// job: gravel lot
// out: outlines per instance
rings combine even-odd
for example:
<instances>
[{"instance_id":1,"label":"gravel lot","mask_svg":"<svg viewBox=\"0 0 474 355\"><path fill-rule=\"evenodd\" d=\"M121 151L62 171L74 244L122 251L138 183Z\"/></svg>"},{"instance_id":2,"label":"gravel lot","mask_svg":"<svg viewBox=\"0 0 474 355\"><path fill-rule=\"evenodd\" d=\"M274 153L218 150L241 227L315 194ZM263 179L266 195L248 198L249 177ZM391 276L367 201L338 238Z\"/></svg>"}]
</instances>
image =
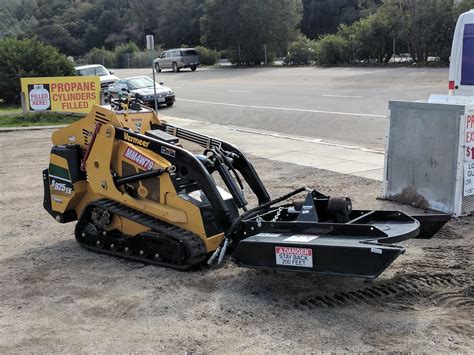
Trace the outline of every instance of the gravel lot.
<instances>
[{"instance_id":1,"label":"gravel lot","mask_svg":"<svg viewBox=\"0 0 474 355\"><path fill-rule=\"evenodd\" d=\"M299 352L330 351L471 352L474 347L473 216L451 221L431 240L411 240L406 242L407 251L376 281L241 269L229 262L219 269L206 269L193 272L180 272L93 253L80 248L73 238L74 223L63 225L57 223L42 209L42 185L41 172L48 164L51 130L0 133L1 158L0 173L1 248L0 261L0 353L101 352ZM413 209L376 199L381 193L381 182L261 159L252 159L272 195L277 196L302 185L312 186L327 194L351 196L355 208Z\"/></svg>"}]
</instances>

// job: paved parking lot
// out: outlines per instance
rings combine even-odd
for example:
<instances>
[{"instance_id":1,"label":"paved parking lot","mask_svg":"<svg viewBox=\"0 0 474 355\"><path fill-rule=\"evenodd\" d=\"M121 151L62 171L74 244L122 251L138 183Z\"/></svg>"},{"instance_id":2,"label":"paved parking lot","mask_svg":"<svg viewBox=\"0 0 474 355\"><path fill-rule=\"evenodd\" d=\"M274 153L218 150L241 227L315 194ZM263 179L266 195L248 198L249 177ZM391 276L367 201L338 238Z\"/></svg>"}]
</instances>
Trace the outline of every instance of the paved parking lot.
<instances>
[{"instance_id":1,"label":"paved parking lot","mask_svg":"<svg viewBox=\"0 0 474 355\"><path fill-rule=\"evenodd\" d=\"M156 75L156 81L163 81L176 92L177 101L174 107L162 110L166 115L207 122L233 125L250 130L256 129L292 135L302 136L337 144L368 148L383 151L386 131L388 107L388 100L426 100L430 94L443 94L447 92L448 69L384 68L316 68L312 67L290 68L201 68L194 72L187 70L177 73L166 71ZM151 69L120 69L115 72L120 77L139 75L151 75Z\"/></svg>"}]
</instances>

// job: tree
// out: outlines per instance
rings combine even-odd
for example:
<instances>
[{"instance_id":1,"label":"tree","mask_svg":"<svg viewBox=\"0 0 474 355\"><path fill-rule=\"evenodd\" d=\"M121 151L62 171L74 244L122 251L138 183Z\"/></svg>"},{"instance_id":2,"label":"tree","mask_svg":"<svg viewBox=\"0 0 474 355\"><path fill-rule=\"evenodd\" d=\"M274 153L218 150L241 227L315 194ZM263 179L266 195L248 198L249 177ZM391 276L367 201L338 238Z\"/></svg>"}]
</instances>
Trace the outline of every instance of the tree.
<instances>
[{"instance_id":1,"label":"tree","mask_svg":"<svg viewBox=\"0 0 474 355\"><path fill-rule=\"evenodd\" d=\"M43 43L34 38L19 40L11 38L7 38L0 41L0 97L6 102L11 102L19 100L21 88L20 81L20 77L37 77L60 76L67 76L75 74L73 64L63 55L59 53L57 49L49 45Z\"/></svg>"},{"instance_id":2,"label":"tree","mask_svg":"<svg viewBox=\"0 0 474 355\"><path fill-rule=\"evenodd\" d=\"M83 42L71 36L71 35L64 26L55 23L51 24L48 23L44 20L42 20L37 28L38 37L41 41L49 44L57 48L61 52L67 55L78 55L84 53L84 49Z\"/></svg>"},{"instance_id":3,"label":"tree","mask_svg":"<svg viewBox=\"0 0 474 355\"><path fill-rule=\"evenodd\" d=\"M208 47L235 51L237 61L249 64L254 63L259 63L264 60L264 44L267 49L267 54L285 53L290 43L297 35L296 28L301 19L301 4L299 0L246 0L242 1L222 0L209 0L205 2L204 15L201 22L203 36L202 40Z\"/></svg>"},{"instance_id":4,"label":"tree","mask_svg":"<svg viewBox=\"0 0 474 355\"><path fill-rule=\"evenodd\" d=\"M316 48L316 56L318 64L324 65L328 65L348 63L350 60L350 42L343 36L339 34L331 34L322 37L318 42Z\"/></svg>"},{"instance_id":5,"label":"tree","mask_svg":"<svg viewBox=\"0 0 474 355\"><path fill-rule=\"evenodd\" d=\"M427 61L428 56L437 56L444 60L448 60L455 23L452 16L453 4L453 0L387 0L378 11L386 16L397 19L397 31L414 61Z\"/></svg>"},{"instance_id":6,"label":"tree","mask_svg":"<svg viewBox=\"0 0 474 355\"><path fill-rule=\"evenodd\" d=\"M300 35L297 40L291 43L287 56L285 58L285 63L295 65L306 65L310 64L316 60L316 41L310 40L305 35Z\"/></svg>"},{"instance_id":7,"label":"tree","mask_svg":"<svg viewBox=\"0 0 474 355\"><path fill-rule=\"evenodd\" d=\"M341 25L338 34L342 35L350 44L350 54L351 60L370 61L376 60L379 63L387 63L391 58L393 54L393 39L396 35L396 24L393 17L386 17L384 13L377 12L361 19L350 26Z\"/></svg>"},{"instance_id":8,"label":"tree","mask_svg":"<svg viewBox=\"0 0 474 355\"><path fill-rule=\"evenodd\" d=\"M310 38L315 39L322 35L336 33L341 24L350 25L362 17L370 14L375 11L380 4L382 0L303 0L303 18L300 26L301 32Z\"/></svg>"}]
</instances>

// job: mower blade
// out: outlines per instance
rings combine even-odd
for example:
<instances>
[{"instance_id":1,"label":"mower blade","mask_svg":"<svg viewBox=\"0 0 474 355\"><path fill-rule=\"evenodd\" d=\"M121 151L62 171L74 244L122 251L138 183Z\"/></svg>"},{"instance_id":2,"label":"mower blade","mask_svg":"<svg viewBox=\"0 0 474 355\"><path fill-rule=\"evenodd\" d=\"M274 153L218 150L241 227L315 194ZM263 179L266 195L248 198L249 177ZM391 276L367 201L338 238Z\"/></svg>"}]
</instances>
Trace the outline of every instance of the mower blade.
<instances>
[{"instance_id":1,"label":"mower blade","mask_svg":"<svg viewBox=\"0 0 474 355\"><path fill-rule=\"evenodd\" d=\"M234 260L242 266L257 268L289 271L308 272L366 278L371 279L375 278L382 272L400 255L406 250L401 246L379 243L349 236L319 235L294 235L290 234L284 235L276 233L260 233L243 240L238 244L233 254Z\"/></svg>"},{"instance_id":2,"label":"mower blade","mask_svg":"<svg viewBox=\"0 0 474 355\"><path fill-rule=\"evenodd\" d=\"M420 222L420 234L415 238L422 239L430 239L450 220L451 216L447 214L421 214L419 215L410 215L414 218Z\"/></svg>"}]
</instances>

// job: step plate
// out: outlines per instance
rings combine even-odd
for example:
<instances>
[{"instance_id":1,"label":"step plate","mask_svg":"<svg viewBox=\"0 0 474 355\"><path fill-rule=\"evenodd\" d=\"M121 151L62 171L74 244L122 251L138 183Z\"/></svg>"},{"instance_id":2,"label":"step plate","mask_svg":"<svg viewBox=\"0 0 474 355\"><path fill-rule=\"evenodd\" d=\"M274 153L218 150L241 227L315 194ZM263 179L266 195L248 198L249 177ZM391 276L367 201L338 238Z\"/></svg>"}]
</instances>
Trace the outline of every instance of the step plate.
<instances>
[{"instance_id":1,"label":"step plate","mask_svg":"<svg viewBox=\"0 0 474 355\"><path fill-rule=\"evenodd\" d=\"M312 272L324 274L339 275L374 279L382 272L405 250L402 246L376 243L365 238L356 239L352 236L334 235L287 234L269 233L260 233L240 241L233 254L233 258L239 265L247 267L279 270L303 272Z\"/></svg>"}]
</instances>

